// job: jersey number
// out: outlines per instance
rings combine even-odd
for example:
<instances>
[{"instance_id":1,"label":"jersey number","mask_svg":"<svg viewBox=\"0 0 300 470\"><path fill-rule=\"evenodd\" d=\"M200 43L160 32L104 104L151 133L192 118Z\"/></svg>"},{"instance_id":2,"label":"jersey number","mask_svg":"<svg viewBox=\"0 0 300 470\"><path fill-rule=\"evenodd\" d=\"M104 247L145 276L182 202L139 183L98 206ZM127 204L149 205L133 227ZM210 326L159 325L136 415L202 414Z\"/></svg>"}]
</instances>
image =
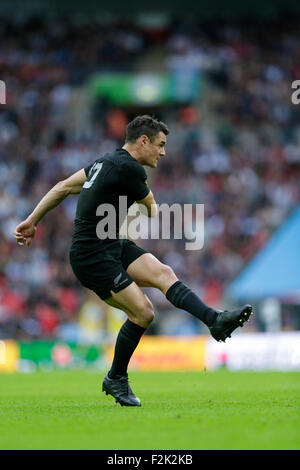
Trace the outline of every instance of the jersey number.
<instances>
[{"instance_id":1,"label":"jersey number","mask_svg":"<svg viewBox=\"0 0 300 470\"><path fill-rule=\"evenodd\" d=\"M92 186L96 178L102 167L103 163L103 162L101 163L96 163L92 168L93 173L92 178L84 183L83 188L88 189Z\"/></svg>"}]
</instances>

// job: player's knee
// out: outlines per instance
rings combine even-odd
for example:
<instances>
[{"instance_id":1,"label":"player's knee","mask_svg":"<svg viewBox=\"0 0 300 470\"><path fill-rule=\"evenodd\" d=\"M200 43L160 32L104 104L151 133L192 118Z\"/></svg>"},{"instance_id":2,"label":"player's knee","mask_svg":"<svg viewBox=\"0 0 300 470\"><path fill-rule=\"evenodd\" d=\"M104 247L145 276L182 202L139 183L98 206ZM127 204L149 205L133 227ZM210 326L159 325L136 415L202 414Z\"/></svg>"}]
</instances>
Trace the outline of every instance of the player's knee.
<instances>
[{"instance_id":1,"label":"player's knee","mask_svg":"<svg viewBox=\"0 0 300 470\"><path fill-rule=\"evenodd\" d=\"M146 299L146 302L140 307L139 316L139 320L142 326L146 328L150 325L153 320L155 315L154 314L153 306L149 299Z\"/></svg>"},{"instance_id":2,"label":"player's knee","mask_svg":"<svg viewBox=\"0 0 300 470\"><path fill-rule=\"evenodd\" d=\"M171 279L176 277L176 276L173 270L170 266L163 264L161 264L160 271L159 275L160 277L163 281L167 281Z\"/></svg>"},{"instance_id":3,"label":"player's knee","mask_svg":"<svg viewBox=\"0 0 300 470\"><path fill-rule=\"evenodd\" d=\"M147 326L149 326L153 320L155 315L154 316L154 312L153 309L149 308L147 308L147 309L144 313L144 321L146 322Z\"/></svg>"},{"instance_id":4,"label":"player's knee","mask_svg":"<svg viewBox=\"0 0 300 470\"><path fill-rule=\"evenodd\" d=\"M149 296L145 295L146 302L146 306L153 310L154 310L153 304L152 303L148 297Z\"/></svg>"}]
</instances>

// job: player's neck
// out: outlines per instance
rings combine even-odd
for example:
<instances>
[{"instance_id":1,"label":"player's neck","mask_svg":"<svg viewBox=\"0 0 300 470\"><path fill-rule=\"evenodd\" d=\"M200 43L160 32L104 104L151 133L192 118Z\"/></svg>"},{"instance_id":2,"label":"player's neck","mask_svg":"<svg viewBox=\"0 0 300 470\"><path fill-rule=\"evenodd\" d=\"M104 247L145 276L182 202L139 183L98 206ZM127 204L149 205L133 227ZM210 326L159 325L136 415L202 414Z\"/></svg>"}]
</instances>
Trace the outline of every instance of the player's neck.
<instances>
[{"instance_id":1,"label":"player's neck","mask_svg":"<svg viewBox=\"0 0 300 470\"><path fill-rule=\"evenodd\" d=\"M133 146L127 143L128 144L124 144L124 146L122 148L127 151L130 155L138 161L140 162L140 158L141 158L138 153L138 150Z\"/></svg>"}]
</instances>

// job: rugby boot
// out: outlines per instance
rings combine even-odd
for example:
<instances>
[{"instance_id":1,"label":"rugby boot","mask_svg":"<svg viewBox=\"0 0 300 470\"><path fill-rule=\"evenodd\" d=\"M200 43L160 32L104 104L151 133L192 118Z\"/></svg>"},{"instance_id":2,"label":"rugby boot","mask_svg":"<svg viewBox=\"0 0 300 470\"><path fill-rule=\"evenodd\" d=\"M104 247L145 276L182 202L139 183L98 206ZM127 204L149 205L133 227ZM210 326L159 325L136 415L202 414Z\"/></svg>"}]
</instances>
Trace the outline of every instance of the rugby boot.
<instances>
[{"instance_id":1,"label":"rugby boot","mask_svg":"<svg viewBox=\"0 0 300 470\"><path fill-rule=\"evenodd\" d=\"M141 406L140 400L134 394L129 384L128 379L128 375L121 376L120 378L114 379L109 378L108 373L103 381L102 386L102 391L106 393L106 395L112 395L115 399L116 403L120 403L121 406Z\"/></svg>"},{"instance_id":2,"label":"rugby boot","mask_svg":"<svg viewBox=\"0 0 300 470\"><path fill-rule=\"evenodd\" d=\"M237 310L233 311L227 311L227 310L219 312L213 324L209 328L211 334L216 341L221 341L225 342L226 338L231 337L231 333L238 327L243 327L243 324L248 321L252 313L252 306L248 304Z\"/></svg>"}]
</instances>

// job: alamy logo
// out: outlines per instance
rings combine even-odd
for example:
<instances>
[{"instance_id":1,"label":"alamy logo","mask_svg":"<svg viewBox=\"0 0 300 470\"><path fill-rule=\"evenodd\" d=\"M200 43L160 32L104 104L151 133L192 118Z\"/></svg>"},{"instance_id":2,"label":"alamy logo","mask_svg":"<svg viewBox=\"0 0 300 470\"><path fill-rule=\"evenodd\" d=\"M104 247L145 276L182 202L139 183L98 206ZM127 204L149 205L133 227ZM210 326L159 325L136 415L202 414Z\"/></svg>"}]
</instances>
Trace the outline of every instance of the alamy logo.
<instances>
[{"instance_id":1,"label":"alamy logo","mask_svg":"<svg viewBox=\"0 0 300 470\"><path fill-rule=\"evenodd\" d=\"M293 104L298 105L300 102L300 80L297 80L293 81L291 86L291 88L297 90L293 92L291 96L291 100Z\"/></svg>"},{"instance_id":2,"label":"alamy logo","mask_svg":"<svg viewBox=\"0 0 300 470\"><path fill-rule=\"evenodd\" d=\"M6 104L6 86L4 81L0 80L0 104Z\"/></svg>"},{"instance_id":3,"label":"alamy logo","mask_svg":"<svg viewBox=\"0 0 300 470\"><path fill-rule=\"evenodd\" d=\"M170 206L165 203L158 206L158 215L153 218L149 218L143 214L145 207L136 203L131 206L127 215L127 196L119 196L118 221L115 206L107 203L99 205L95 214L101 218L96 227L97 237L102 240L109 239L124 238L128 238L132 240L147 239L152 239L156 240L160 239L169 240L173 238L176 240L186 240L185 245L185 250L200 250L204 244L204 204L179 204L175 203ZM119 227L119 236L116 228Z\"/></svg>"}]
</instances>

